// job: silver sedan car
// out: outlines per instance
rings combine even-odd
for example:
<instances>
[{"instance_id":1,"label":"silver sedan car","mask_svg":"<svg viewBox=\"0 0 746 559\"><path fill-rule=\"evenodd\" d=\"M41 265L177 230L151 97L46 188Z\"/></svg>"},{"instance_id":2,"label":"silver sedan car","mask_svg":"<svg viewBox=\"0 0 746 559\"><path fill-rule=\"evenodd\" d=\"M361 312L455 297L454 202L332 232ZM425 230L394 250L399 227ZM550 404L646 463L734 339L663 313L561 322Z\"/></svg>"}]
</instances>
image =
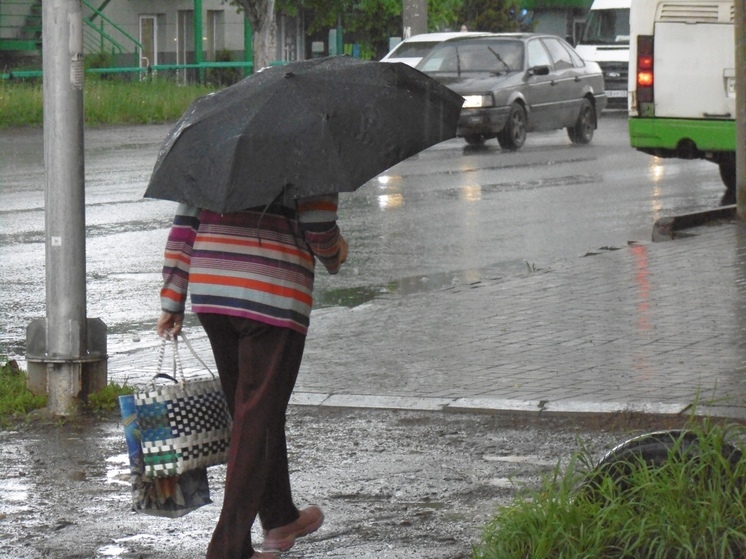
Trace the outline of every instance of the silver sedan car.
<instances>
[{"instance_id":1,"label":"silver sedan car","mask_svg":"<svg viewBox=\"0 0 746 559\"><path fill-rule=\"evenodd\" d=\"M597 127L597 115L605 108L607 101L602 72L597 63L585 61L561 38L551 35L532 33L505 33L482 37L468 37L453 39L434 48L416 67L461 95L465 98L458 125L457 135L473 145L483 144L487 139L495 138L503 149L517 150L523 146L527 132L566 128L571 142L584 145L590 142Z\"/></svg>"}]
</instances>

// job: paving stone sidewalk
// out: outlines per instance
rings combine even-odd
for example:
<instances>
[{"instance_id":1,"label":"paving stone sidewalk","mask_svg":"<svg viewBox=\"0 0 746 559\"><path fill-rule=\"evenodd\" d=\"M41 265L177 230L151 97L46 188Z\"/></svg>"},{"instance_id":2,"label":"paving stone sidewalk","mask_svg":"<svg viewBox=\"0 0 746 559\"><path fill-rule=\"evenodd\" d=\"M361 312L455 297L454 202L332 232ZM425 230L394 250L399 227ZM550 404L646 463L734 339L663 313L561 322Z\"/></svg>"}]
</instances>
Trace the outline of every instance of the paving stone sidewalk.
<instances>
[{"instance_id":1,"label":"paving stone sidewalk","mask_svg":"<svg viewBox=\"0 0 746 559\"><path fill-rule=\"evenodd\" d=\"M354 308L332 308L313 311L304 360L293 400L294 404L416 409L586 413L634 412L660 414L696 413L746 419L746 225L734 222L698 227L677 240L632 245L615 250L602 250L557 267L414 295L382 297ZM153 347L110 354L109 378L118 382L142 364ZM191 341L201 356L213 364L205 335L194 331Z\"/></svg>"}]
</instances>

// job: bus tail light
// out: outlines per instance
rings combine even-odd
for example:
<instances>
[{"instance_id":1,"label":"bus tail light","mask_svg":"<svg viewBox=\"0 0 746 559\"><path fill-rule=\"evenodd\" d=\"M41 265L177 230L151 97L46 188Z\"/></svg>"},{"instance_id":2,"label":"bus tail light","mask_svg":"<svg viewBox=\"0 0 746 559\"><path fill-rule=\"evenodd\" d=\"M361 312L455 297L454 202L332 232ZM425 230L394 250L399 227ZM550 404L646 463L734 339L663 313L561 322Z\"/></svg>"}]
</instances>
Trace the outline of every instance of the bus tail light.
<instances>
[{"instance_id":1,"label":"bus tail light","mask_svg":"<svg viewBox=\"0 0 746 559\"><path fill-rule=\"evenodd\" d=\"M638 114L641 116L654 116L654 45L653 36L647 35L638 35L637 40L636 96Z\"/></svg>"}]
</instances>

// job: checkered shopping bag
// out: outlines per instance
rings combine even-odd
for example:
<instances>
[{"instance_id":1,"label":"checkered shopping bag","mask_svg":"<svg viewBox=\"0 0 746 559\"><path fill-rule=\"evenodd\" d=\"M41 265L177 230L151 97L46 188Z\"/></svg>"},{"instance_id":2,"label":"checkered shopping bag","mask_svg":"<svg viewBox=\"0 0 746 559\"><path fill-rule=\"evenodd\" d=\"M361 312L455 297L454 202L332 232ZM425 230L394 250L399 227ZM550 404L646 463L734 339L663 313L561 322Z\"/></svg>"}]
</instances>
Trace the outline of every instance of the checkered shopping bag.
<instances>
[{"instance_id":1,"label":"checkered shopping bag","mask_svg":"<svg viewBox=\"0 0 746 559\"><path fill-rule=\"evenodd\" d=\"M162 372L165 350L170 341L164 340L159 353L158 370L153 383L148 389L135 394L135 404L145 466L145 476L152 478L167 477L183 473L193 469L226 463L232 423L226 399L219 380L198 356L186 338L180 333L181 338L201 365L211 374L209 379L189 382L185 379L179 352L179 335L171 342L172 348L174 375L169 375ZM167 383L157 383L156 379L165 379Z\"/></svg>"},{"instance_id":2,"label":"checkered shopping bag","mask_svg":"<svg viewBox=\"0 0 746 559\"><path fill-rule=\"evenodd\" d=\"M132 510L139 513L161 517L178 518L211 503L208 477L206 467L190 470L183 474L166 477L149 478L145 474L145 468L136 411L134 395L119 396L120 408L129 460L132 504Z\"/></svg>"}]
</instances>

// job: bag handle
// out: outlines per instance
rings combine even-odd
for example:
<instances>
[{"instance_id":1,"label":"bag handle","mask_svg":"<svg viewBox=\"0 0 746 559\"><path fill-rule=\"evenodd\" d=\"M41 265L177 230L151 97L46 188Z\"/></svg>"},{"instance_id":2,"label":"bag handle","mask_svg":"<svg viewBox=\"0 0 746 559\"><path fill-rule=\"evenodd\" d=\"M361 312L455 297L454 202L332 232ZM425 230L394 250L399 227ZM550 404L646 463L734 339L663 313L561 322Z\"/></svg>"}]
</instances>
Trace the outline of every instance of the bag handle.
<instances>
[{"instance_id":1,"label":"bag handle","mask_svg":"<svg viewBox=\"0 0 746 559\"><path fill-rule=\"evenodd\" d=\"M194 358L209 372L213 379L217 378L213 372L207 365L199 356L196 352L183 331L181 331L174 339L174 346L175 350L174 353L179 364L181 366L179 357L178 356L178 337L180 336L191 353ZM182 373L182 379L183 377L183 369L181 369Z\"/></svg>"},{"instance_id":2,"label":"bag handle","mask_svg":"<svg viewBox=\"0 0 746 559\"><path fill-rule=\"evenodd\" d=\"M163 372L163 366L165 355L165 348L170 340L164 338L159 349L157 369L157 373L152 380L163 379L169 380L175 383L186 381L179 351L178 342L180 336L193 356L209 373L213 380L217 377L213 372L198 355L189 341L183 331L171 340L173 342L172 361L172 375Z\"/></svg>"},{"instance_id":3,"label":"bag handle","mask_svg":"<svg viewBox=\"0 0 746 559\"><path fill-rule=\"evenodd\" d=\"M174 375L169 375L163 372L163 363L165 355L165 350L168 340L164 338L161 343L159 349L157 367L157 373L153 376L153 381L160 378L170 380L176 383L178 382L175 377L176 367L175 360L173 368L174 372Z\"/></svg>"}]
</instances>

